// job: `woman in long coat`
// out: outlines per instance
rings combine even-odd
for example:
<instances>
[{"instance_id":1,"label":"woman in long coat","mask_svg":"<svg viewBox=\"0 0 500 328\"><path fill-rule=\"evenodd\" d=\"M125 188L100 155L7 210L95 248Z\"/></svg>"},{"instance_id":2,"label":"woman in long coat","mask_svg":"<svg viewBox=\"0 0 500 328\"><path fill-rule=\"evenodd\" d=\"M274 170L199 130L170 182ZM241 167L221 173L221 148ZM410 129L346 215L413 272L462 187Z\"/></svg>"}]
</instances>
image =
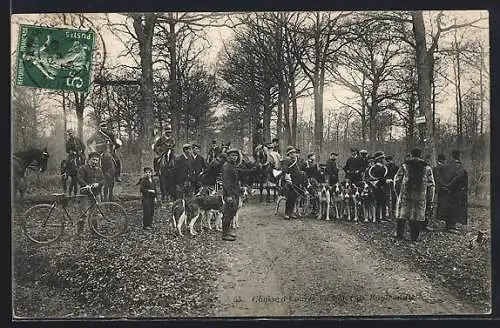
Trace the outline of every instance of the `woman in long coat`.
<instances>
[{"instance_id":1,"label":"woman in long coat","mask_svg":"<svg viewBox=\"0 0 500 328\"><path fill-rule=\"evenodd\" d=\"M422 151L416 147L410 153L410 158L403 163L394 178L394 184L397 196L396 210L397 228L397 239L403 239L404 230L406 221L409 221L411 238L412 242L417 241L419 236L422 223L425 221L425 213L427 201L433 201L435 187L435 183L431 167L421 158Z\"/></svg>"}]
</instances>

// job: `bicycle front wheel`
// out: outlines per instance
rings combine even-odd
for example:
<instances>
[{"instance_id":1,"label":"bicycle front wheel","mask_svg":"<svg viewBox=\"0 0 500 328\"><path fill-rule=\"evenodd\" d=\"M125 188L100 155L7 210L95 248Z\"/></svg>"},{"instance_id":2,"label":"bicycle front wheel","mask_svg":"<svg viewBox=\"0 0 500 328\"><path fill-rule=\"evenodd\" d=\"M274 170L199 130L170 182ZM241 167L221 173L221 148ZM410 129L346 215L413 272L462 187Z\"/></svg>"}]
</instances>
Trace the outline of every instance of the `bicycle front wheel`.
<instances>
[{"instance_id":1,"label":"bicycle front wheel","mask_svg":"<svg viewBox=\"0 0 500 328\"><path fill-rule=\"evenodd\" d=\"M46 204L39 204L30 208L24 213L22 227L24 233L28 239L37 244L49 244L58 240L63 234L65 222L63 212L58 208L52 205Z\"/></svg>"},{"instance_id":2,"label":"bicycle front wheel","mask_svg":"<svg viewBox=\"0 0 500 328\"><path fill-rule=\"evenodd\" d=\"M113 202L101 202L95 206L88 220L90 228L98 235L105 238L110 238L115 237L125 232L128 226L128 221L125 209L117 203Z\"/></svg>"}]
</instances>

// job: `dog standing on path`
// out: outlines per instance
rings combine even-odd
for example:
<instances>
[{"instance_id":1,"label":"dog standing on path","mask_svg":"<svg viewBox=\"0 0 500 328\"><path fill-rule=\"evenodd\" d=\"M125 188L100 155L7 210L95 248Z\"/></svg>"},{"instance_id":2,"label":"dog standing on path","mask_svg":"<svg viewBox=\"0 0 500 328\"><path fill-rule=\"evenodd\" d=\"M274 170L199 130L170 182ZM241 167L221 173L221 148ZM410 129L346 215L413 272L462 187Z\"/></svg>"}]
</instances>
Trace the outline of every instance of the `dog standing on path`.
<instances>
[{"instance_id":1,"label":"dog standing on path","mask_svg":"<svg viewBox=\"0 0 500 328\"><path fill-rule=\"evenodd\" d=\"M317 191L317 196L319 208L318 212L317 219L321 219L324 215L326 221L330 221L330 207L331 199L329 185L326 183L321 183L320 186L318 193Z\"/></svg>"}]
</instances>

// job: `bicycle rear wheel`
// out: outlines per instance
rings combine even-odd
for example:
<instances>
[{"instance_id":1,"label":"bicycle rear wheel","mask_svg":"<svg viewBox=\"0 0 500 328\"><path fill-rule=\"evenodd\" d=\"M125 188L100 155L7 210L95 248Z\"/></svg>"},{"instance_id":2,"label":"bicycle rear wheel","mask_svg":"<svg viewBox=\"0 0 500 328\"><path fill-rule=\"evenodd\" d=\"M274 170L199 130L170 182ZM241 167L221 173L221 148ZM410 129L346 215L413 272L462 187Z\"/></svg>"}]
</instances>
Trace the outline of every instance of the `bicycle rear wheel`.
<instances>
[{"instance_id":1,"label":"bicycle rear wheel","mask_svg":"<svg viewBox=\"0 0 500 328\"><path fill-rule=\"evenodd\" d=\"M128 224L127 214L124 208L116 202L101 202L95 206L91 214L88 219L88 222L91 229L98 235L105 238L110 238L115 237L123 233L127 230Z\"/></svg>"},{"instance_id":2,"label":"bicycle rear wheel","mask_svg":"<svg viewBox=\"0 0 500 328\"><path fill-rule=\"evenodd\" d=\"M65 221L63 212L58 208L52 205L46 204L38 204L28 209L24 214L22 224L22 228L24 233L30 241L39 244L49 244L55 242L62 236L64 229Z\"/></svg>"}]
</instances>

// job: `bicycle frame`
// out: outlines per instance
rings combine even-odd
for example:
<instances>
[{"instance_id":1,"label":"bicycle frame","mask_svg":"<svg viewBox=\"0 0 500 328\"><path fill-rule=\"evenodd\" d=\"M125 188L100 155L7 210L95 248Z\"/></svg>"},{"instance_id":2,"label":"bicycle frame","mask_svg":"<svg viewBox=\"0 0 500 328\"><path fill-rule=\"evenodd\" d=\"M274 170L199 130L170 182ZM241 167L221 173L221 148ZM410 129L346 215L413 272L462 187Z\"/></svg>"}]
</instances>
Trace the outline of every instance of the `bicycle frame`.
<instances>
[{"instance_id":1,"label":"bicycle frame","mask_svg":"<svg viewBox=\"0 0 500 328\"><path fill-rule=\"evenodd\" d=\"M95 207L97 207L102 216L103 214L102 212L97 204L97 200L94 193L89 189L91 195L84 195L66 196L61 200L55 200L52 204L51 208L44 221L42 226L46 226L45 225L52 213L54 208L57 208L59 204L63 208L65 215L65 219L69 219L72 224L75 222L72 215L68 213L67 206L67 201L70 199L77 198L88 197L92 199L92 203L82 212L81 212L77 218L77 223L81 219L86 217L89 212Z\"/></svg>"}]
</instances>

